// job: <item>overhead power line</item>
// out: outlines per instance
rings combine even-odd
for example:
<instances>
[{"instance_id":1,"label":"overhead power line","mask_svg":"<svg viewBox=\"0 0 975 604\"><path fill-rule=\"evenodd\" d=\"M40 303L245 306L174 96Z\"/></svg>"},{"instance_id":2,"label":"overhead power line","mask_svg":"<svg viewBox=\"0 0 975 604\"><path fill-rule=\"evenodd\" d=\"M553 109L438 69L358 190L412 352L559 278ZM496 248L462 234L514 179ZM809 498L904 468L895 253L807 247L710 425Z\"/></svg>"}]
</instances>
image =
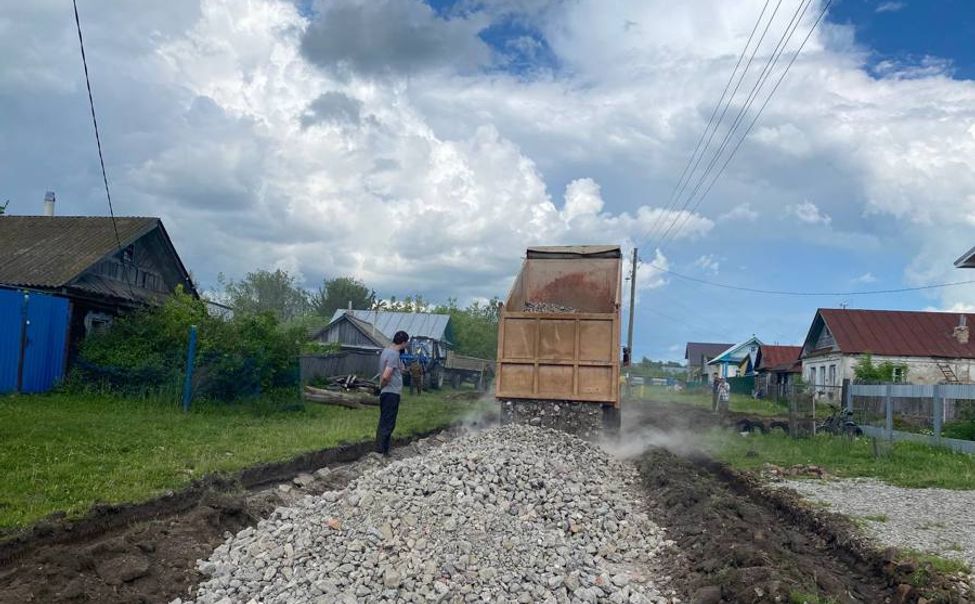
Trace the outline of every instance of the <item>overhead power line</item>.
<instances>
[{"instance_id":1,"label":"overhead power line","mask_svg":"<svg viewBox=\"0 0 975 604\"><path fill-rule=\"evenodd\" d=\"M706 194L701 196L691 205L703 185L707 183L717 163L738 131L744 118L766 83L774 68L801 23L802 17L813 0L800 0L799 4L775 46L772 50L761 72L757 78L728 130L682 206L681 213L675 216L658 245L662 246L666 241L669 234L679 232L678 224L681 228L689 220L690 216L704 200ZM741 137L732 152L728 156L724 165L729 162L748 133L749 128ZM779 81L784 78L792 64L791 61L780 76ZM763 110L777 88L777 83L763 105ZM807 34L806 40L815 29L819 22L818 18ZM805 40L793 56L793 62L805 44ZM824 7L824 13L829 4L829 0ZM762 111L755 115L756 120ZM691 209L684 214L690 205ZM723 171L723 166L718 175Z\"/></svg>"},{"instance_id":2,"label":"overhead power line","mask_svg":"<svg viewBox=\"0 0 975 604\"><path fill-rule=\"evenodd\" d=\"M676 206L675 202L679 201L682 189L682 185L687 186L684 182L686 176L689 181L700 162L700 158L698 158L698 151L701 151L701 158L706 152L711 139L708 137L708 143L702 151L701 147L710 132L713 138L711 130L713 124L715 132L720 124L721 118L715 123L715 118L725 103L725 99L745 56L750 46L756 32L763 19L765 13L771 0L766 0L761 12L752 29L744 47L743 48L718 100L713 109L705 129L698 140L692 154L685 165L679 178L669 196L665 209L669 211ZM751 60L750 58L748 63L745 67L731 97L733 97L738 88ZM656 223L648 235L648 241L658 235ZM775 10L776 12L782 0L778 0ZM727 104L722 112L722 119L727 109ZM763 38L768 29L767 26L762 35ZM757 49L761 42L761 38L755 48ZM731 98L730 96L727 101L730 105ZM694 163L694 168L688 171ZM697 163L694 162L696 157Z\"/></svg>"},{"instance_id":3,"label":"overhead power line","mask_svg":"<svg viewBox=\"0 0 975 604\"><path fill-rule=\"evenodd\" d=\"M711 281L682 274L667 268L662 267L643 261L648 267L672 275L681 279L710 286L737 291L775 295L801 297L859 296L902 293L943 288L947 287L971 284L975 283L975 279L911 287L862 291L841 291L819 292L780 290L758 288L739 286Z\"/></svg>"},{"instance_id":4,"label":"overhead power line","mask_svg":"<svg viewBox=\"0 0 975 604\"><path fill-rule=\"evenodd\" d=\"M80 20L77 3L77 0L73 0L74 13L82 58L89 104L94 130L101 171L113 228L118 248L121 252L122 247L118 229L115 218L114 212L103 154L90 81ZM124 268L124 257L123 259L123 270Z\"/></svg>"}]
</instances>

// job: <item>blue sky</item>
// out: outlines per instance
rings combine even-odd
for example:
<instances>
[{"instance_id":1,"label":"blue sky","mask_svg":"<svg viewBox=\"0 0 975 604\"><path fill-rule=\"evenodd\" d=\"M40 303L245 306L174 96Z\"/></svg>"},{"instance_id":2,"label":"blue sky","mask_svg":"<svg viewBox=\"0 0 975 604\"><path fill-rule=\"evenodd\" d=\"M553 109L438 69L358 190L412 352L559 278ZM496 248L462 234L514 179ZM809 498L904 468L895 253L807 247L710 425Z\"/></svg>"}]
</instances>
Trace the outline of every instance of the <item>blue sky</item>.
<instances>
[{"instance_id":1,"label":"blue sky","mask_svg":"<svg viewBox=\"0 0 975 604\"><path fill-rule=\"evenodd\" d=\"M695 279L755 288L809 292L893 289L974 278L952 268L952 260L975 244L975 4L969 0L836 0L707 197L688 199L671 195L766 1L560 0L300 0L175 0L165 5L81 2L89 61L116 210L121 214L161 216L185 262L206 289L257 268L286 268L313 288L325 277L354 274L385 296L470 300L505 295L527 245L616 242L641 248L635 353L658 359L680 359L687 341L737 341L755 335L768 342L800 343L817 307L975 310L975 286L875 296L778 296L720 289L656 270L660 266ZM60 0L39 0L0 7L0 54L0 128L9 144L0 147L0 197L15 215L38 212L45 189L57 191L59 213L106 215L72 16ZM784 0L707 154L706 166L800 1ZM772 75L776 79L825 1L814 0ZM770 86L742 116L748 124Z\"/></svg>"},{"instance_id":2,"label":"blue sky","mask_svg":"<svg viewBox=\"0 0 975 604\"><path fill-rule=\"evenodd\" d=\"M831 9L830 20L836 23L851 24L855 29L855 40L869 50L873 65L885 60L916 64L926 57L934 57L950 61L954 78L975 79L975 3L968 0L838 0Z\"/></svg>"}]
</instances>

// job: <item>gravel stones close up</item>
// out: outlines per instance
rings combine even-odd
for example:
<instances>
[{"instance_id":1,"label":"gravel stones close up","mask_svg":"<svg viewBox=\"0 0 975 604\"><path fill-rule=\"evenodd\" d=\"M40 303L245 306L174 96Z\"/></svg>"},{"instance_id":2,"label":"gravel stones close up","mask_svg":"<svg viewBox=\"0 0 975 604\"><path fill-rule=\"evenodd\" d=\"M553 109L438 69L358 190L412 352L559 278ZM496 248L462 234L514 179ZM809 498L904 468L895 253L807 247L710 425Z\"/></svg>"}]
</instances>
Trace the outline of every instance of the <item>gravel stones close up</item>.
<instances>
[{"instance_id":1,"label":"gravel stones close up","mask_svg":"<svg viewBox=\"0 0 975 604\"><path fill-rule=\"evenodd\" d=\"M519 425L506 425L458 439L428 453L392 463L354 481L344 489L306 497L225 541L199 569L211 578L199 586L197 602L440 602L669 602L647 575L652 558L670 542L636 505L637 476L635 469L577 438L561 432Z\"/></svg>"}]
</instances>

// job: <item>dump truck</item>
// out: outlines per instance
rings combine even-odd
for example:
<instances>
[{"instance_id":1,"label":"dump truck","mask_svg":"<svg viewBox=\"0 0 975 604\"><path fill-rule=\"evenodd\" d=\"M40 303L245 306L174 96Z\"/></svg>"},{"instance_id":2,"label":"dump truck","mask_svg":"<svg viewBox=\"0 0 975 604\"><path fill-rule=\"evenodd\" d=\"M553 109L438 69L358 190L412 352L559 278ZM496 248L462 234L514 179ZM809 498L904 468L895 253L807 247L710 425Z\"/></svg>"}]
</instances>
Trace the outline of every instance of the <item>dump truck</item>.
<instances>
[{"instance_id":1,"label":"dump truck","mask_svg":"<svg viewBox=\"0 0 975 604\"><path fill-rule=\"evenodd\" d=\"M521 422L558 428L588 436L600 431L618 429L620 421L620 309L622 282L622 253L619 245L531 247L527 249L525 260L500 313L495 388L503 422Z\"/></svg>"}]
</instances>

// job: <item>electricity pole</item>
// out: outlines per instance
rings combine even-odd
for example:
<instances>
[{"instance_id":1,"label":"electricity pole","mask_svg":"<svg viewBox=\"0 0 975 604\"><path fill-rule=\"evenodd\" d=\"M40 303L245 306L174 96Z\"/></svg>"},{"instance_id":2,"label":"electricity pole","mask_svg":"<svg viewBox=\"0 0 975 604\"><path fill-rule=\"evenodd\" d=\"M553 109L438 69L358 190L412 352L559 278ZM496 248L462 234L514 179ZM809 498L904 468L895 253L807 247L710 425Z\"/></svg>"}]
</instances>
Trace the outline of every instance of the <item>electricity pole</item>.
<instances>
[{"instance_id":1,"label":"electricity pole","mask_svg":"<svg viewBox=\"0 0 975 604\"><path fill-rule=\"evenodd\" d=\"M633 355L633 330L634 322L635 292L637 271L638 253L638 249L634 248L633 252L630 282L631 280L630 297L630 302L628 328L627 343L627 348L629 355L629 364L632 365Z\"/></svg>"}]
</instances>

